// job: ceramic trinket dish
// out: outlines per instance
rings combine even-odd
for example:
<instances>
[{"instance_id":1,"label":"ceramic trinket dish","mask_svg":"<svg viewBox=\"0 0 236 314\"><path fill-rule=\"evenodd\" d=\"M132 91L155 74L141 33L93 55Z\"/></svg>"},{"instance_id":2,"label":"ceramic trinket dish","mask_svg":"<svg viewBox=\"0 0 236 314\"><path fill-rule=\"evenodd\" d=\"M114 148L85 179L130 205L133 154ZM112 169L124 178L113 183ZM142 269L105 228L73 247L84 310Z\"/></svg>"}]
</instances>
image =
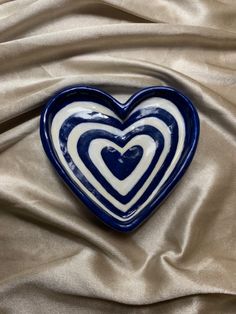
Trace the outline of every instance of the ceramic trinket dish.
<instances>
[{"instance_id":1,"label":"ceramic trinket dish","mask_svg":"<svg viewBox=\"0 0 236 314\"><path fill-rule=\"evenodd\" d=\"M104 91L89 86L71 86L57 93L48 101L41 116L40 129L41 139L46 153L55 168L64 181L79 198L105 223L114 229L125 232L133 230L143 222L157 207L171 191L187 169L195 153L199 135L199 120L197 112L189 99L173 88L167 87L148 87L137 92L126 103L122 104Z\"/></svg>"}]
</instances>

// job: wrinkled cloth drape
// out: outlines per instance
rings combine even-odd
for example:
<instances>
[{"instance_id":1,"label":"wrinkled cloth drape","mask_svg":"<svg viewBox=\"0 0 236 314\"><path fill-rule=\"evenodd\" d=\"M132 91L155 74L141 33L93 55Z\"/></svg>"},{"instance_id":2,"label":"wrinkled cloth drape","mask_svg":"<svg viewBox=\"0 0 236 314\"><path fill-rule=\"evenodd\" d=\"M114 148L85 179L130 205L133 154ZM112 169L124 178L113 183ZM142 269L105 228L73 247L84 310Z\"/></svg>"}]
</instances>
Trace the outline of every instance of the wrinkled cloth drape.
<instances>
[{"instance_id":1,"label":"wrinkled cloth drape","mask_svg":"<svg viewBox=\"0 0 236 314\"><path fill-rule=\"evenodd\" d=\"M207 313L236 313L236 201L235 197L236 183L236 112L235 108L236 86L236 2L232 0L182 0L117 1L35 0L8 1L0 0L0 11L0 241L0 313L34 314L39 313L152 313L176 314ZM133 233L123 234L113 231L101 223L72 193L57 175L44 153L39 136L39 118L43 105L55 91L72 84L84 84L102 88L124 103L139 88L156 85L166 85L176 88L189 97L195 105L200 115L201 131L199 144L194 160L183 178L168 198L148 221Z\"/></svg>"}]
</instances>

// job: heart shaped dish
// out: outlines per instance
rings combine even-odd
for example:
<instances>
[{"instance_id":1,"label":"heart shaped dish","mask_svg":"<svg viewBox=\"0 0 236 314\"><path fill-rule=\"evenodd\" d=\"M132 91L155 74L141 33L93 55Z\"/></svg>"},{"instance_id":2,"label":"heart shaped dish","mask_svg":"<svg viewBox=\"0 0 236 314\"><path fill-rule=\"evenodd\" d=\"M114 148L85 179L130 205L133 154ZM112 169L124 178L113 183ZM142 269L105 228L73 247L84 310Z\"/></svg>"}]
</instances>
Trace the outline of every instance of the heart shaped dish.
<instances>
[{"instance_id":1,"label":"heart shaped dish","mask_svg":"<svg viewBox=\"0 0 236 314\"><path fill-rule=\"evenodd\" d=\"M40 133L43 146L48 157L63 180L84 203L91 210L105 223L114 229L125 232L133 230L143 222L157 207L170 192L185 172L195 153L199 135L199 120L197 112L188 98L173 88L167 87L148 87L137 92L126 103L122 104L105 92L95 88L86 86L73 86L60 91L49 100L41 116Z\"/></svg>"}]
</instances>

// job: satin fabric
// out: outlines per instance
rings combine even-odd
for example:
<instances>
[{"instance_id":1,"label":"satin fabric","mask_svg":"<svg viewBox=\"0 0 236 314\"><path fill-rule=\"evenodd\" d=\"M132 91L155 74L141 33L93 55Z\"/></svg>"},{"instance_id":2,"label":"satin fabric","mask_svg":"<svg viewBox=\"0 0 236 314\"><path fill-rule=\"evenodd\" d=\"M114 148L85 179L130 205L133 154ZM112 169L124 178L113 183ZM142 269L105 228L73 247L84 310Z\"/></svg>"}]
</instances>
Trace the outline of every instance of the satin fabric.
<instances>
[{"instance_id":1,"label":"satin fabric","mask_svg":"<svg viewBox=\"0 0 236 314\"><path fill-rule=\"evenodd\" d=\"M161 0L137 1L131 0L77 1L69 0L2 1L0 7L0 97L1 101L0 126L0 313L166 313L182 314L201 313L236 313L236 253L235 166L236 146L235 113L236 79L236 4L234 0L215 1L199 0L167 1ZM123 234L113 231L101 223L72 193L57 175L44 153L39 136L39 116L43 105L52 93L71 84L84 84L102 88L123 102L140 88L155 85L167 85L176 88L189 97L195 105L200 115L201 132L198 148L192 164L181 181L168 198L148 221L133 233Z\"/></svg>"}]
</instances>

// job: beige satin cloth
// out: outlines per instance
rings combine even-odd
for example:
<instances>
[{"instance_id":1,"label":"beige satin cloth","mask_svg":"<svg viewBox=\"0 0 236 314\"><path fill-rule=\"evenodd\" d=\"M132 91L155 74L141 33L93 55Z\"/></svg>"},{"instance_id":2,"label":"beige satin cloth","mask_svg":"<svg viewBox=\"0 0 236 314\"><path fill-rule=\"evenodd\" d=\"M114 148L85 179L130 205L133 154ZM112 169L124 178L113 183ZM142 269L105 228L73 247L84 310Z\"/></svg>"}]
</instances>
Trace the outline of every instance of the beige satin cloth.
<instances>
[{"instance_id":1,"label":"beige satin cloth","mask_svg":"<svg viewBox=\"0 0 236 314\"><path fill-rule=\"evenodd\" d=\"M223 314L236 313L236 202L235 198L236 118L235 105L236 85L236 1L179 0L119 1L33 0L10 1L1 0L0 11L0 129L0 314L65 313L145 313L181 314L202 313ZM168 198L148 221L133 233L121 234L106 227L76 198L57 175L44 153L39 136L39 118L42 107L53 92L72 84L85 84L102 88L123 102L138 89L153 85L167 85L176 88L188 96L196 106L200 115L201 133L197 152L191 165L184 177Z\"/></svg>"}]
</instances>

